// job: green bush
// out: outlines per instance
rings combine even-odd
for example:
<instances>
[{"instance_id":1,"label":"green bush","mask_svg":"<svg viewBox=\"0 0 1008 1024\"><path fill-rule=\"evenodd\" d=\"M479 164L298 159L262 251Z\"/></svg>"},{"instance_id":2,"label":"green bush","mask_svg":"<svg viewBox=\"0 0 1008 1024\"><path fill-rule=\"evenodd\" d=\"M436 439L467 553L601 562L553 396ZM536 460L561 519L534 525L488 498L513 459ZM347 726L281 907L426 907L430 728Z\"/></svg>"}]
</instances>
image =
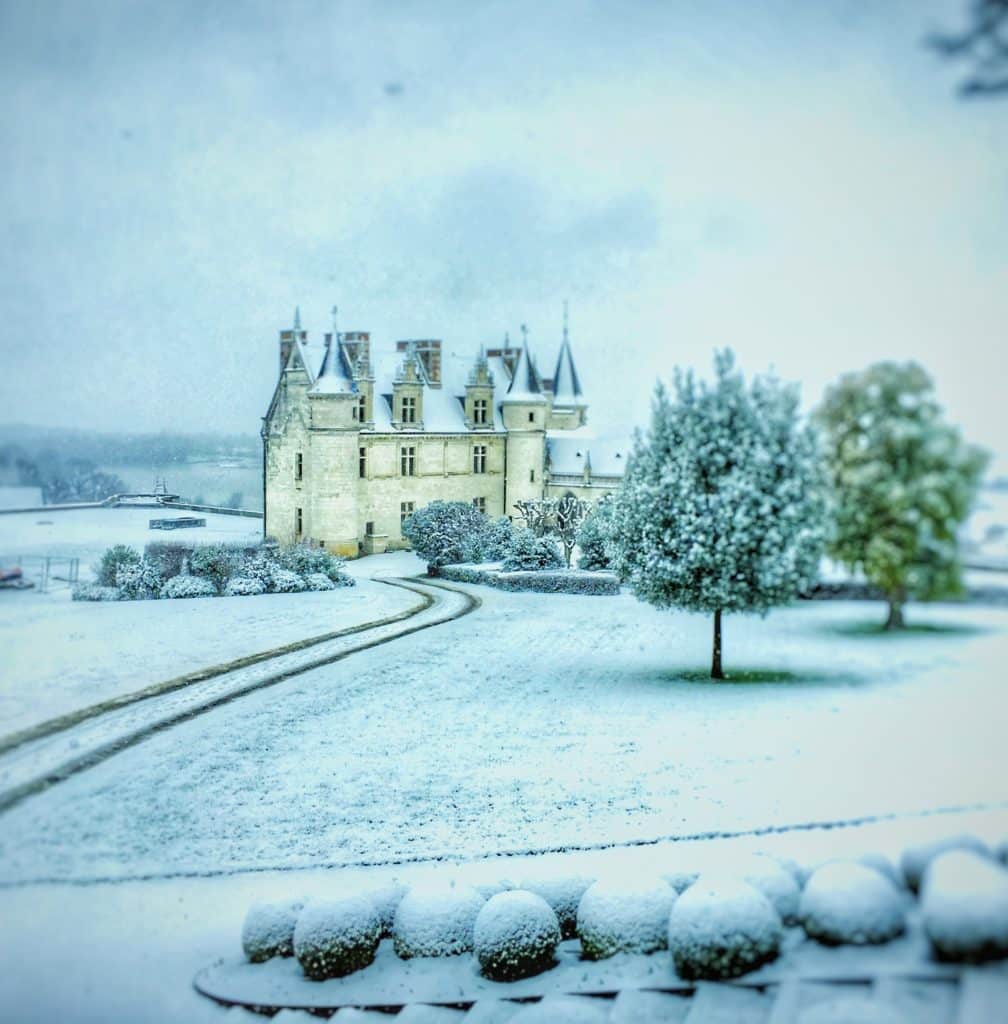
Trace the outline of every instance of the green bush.
<instances>
[{"instance_id":1,"label":"green bush","mask_svg":"<svg viewBox=\"0 0 1008 1024\"><path fill-rule=\"evenodd\" d=\"M472 505L465 502L452 502L434 501L406 518L402 526L402 533L419 555L427 560L429 567L437 568L442 565L458 563L464 559L464 551L474 539L481 536L487 525L487 517Z\"/></svg>"},{"instance_id":2,"label":"green bush","mask_svg":"<svg viewBox=\"0 0 1008 1024\"><path fill-rule=\"evenodd\" d=\"M223 591L231 577L240 574L243 569L243 562L240 552L223 544L196 546L189 558L191 575L210 580L218 591Z\"/></svg>"},{"instance_id":3,"label":"green bush","mask_svg":"<svg viewBox=\"0 0 1008 1024\"><path fill-rule=\"evenodd\" d=\"M540 571L565 567L564 559L557 545L547 537L538 537L527 529L518 529L515 533L504 559L503 566L504 571Z\"/></svg>"},{"instance_id":4,"label":"green bush","mask_svg":"<svg viewBox=\"0 0 1008 1024\"><path fill-rule=\"evenodd\" d=\"M163 581L162 577L156 565L142 559L137 563L121 564L116 571L116 587L124 600L144 600L158 597Z\"/></svg>"},{"instance_id":5,"label":"green bush","mask_svg":"<svg viewBox=\"0 0 1008 1024\"><path fill-rule=\"evenodd\" d=\"M115 587L117 572L121 566L138 565L141 561L141 556L133 547L120 544L112 547L105 551L98 564L94 567L95 581L99 586L108 587Z\"/></svg>"},{"instance_id":6,"label":"green bush","mask_svg":"<svg viewBox=\"0 0 1008 1024\"><path fill-rule=\"evenodd\" d=\"M606 546L610 543L612 500L607 496L601 499L583 521L577 535L577 543L579 550L578 568L591 571L606 570L610 568L610 561Z\"/></svg>"}]
</instances>

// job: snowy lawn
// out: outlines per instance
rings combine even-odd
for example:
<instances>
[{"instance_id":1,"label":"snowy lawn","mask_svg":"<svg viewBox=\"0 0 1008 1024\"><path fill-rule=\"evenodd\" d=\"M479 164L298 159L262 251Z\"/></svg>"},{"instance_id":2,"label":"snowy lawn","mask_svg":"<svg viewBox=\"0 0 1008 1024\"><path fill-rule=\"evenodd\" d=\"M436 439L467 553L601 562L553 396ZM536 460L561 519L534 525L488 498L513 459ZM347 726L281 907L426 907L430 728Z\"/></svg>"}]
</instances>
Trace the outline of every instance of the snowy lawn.
<instances>
[{"instance_id":1,"label":"snowy lawn","mask_svg":"<svg viewBox=\"0 0 1008 1024\"><path fill-rule=\"evenodd\" d=\"M330 591L238 597L118 602L72 602L67 591L42 594L34 591L0 592L0 649L5 663L0 678L0 737L56 716L199 669L401 612L418 603L421 598L402 589L360 578L357 586Z\"/></svg>"},{"instance_id":2,"label":"snowy lawn","mask_svg":"<svg viewBox=\"0 0 1008 1024\"><path fill-rule=\"evenodd\" d=\"M818 602L773 612L767 619L730 617L726 621L726 668L745 680L712 685L703 678L709 655L710 623L703 617L653 611L627 595L609 598L505 593L476 587L484 607L465 618L359 654L229 704L141 744L4 814L0 843L0 879L77 878L341 864L449 854L462 857L851 818L1005 800L1004 671L1006 609L946 605L909 610L915 629L900 637L874 631L884 612L878 605Z\"/></svg>"}]
</instances>

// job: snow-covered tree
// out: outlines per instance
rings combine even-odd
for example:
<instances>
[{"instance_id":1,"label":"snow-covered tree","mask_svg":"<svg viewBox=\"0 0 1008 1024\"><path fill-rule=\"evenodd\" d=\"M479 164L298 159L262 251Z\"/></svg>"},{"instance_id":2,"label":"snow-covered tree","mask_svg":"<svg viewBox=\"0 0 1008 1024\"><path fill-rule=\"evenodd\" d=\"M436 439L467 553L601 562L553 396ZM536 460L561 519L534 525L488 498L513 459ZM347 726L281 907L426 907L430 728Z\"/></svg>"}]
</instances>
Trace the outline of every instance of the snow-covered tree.
<instances>
[{"instance_id":1,"label":"snow-covered tree","mask_svg":"<svg viewBox=\"0 0 1008 1024\"><path fill-rule=\"evenodd\" d=\"M559 549L550 537L537 536L530 530L523 527L514 531L514 535L503 562L503 570L508 571L542 571L564 567L564 561Z\"/></svg>"},{"instance_id":2,"label":"snow-covered tree","mask_svg":"<svg viewBox=\"0 0 1008 1024\"><path fill-rule=\"evenodd\" d=\"M515 506L530 530L536 535L541 537L554 536L559 542L563 551L565 564L569 568L579 529L592 507L590 502L578 498L571 493L558 498L547 498L516 501Z\"/></svg>"},{"instance_id":3,"label":"snow-covered tree","mask_svg":"<svg viewBox=\"0 0 1008 1024\"><path fill-rule=\"evenodd\" d=\"M427 560L430 569L463 561L465 549L470 538L483 532L488 526L487 517L472 505L465 502L435 501L409 515L402 525L403 535L419 555Z\"/></svg>"},{"instance_id":4,"label":"snow-covered tree","mask_svg":"<svg viewBox=\"0 0 1008 1024\"><path fill-rule=\"evenodd\" d=\"M836 528L828 553L851 569L860 572L885 593L889 604L887 628L900 628L904 625L903 604L910 598L933 599L962 590L956 531L969 513L988 458L980 448L964 443L957 429L944 421L929 376L919 365L884 362L844 376L828 390L817 415L827 435L827 460L835 494Z\"/></svg>"},{"instance_id":5,"label":"snow-covered tree","mask_svg":"<svg viewBox=\"0 0 1008 1024\"><path fill-rule=\"evenodd\" d=\"M611 524L613 503L611 495L606 495L595 505L581 524L577 537L577 545L579 549L578 569L597 571L610 568L610 559L606 548L610 542Z\"/></svg>"},{"instance_id":6,"label":"snow-covered tree","mask_svg":"<svg viewBox=\"0 0 1008 1024\"><path fill-rule=\"evenodd\" d=\"M692 372L676 371L674 401L660 383L656 389L650 431L638 438L622 485L613 502L611 550L615 567L640 599L652 604L714 614L712 678L723 678L721 648L722 615L727 612L766 612L770 607L787 602L814 580L826 537L826 497L824 476L814 431L799 418L797 390L772 376L756 377L747 387L730 351L715 354L715 383L697 382Z\"/></svg>"}]
</instances>

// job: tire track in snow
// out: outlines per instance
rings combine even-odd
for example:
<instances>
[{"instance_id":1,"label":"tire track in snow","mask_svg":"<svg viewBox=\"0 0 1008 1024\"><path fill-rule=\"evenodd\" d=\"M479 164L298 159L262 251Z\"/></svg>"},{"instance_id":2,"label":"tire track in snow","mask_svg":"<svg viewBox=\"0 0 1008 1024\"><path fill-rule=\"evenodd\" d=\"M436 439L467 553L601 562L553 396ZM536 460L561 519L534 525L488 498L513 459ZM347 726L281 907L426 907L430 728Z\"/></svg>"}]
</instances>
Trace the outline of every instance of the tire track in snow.
<instances>
[{"instance_id":1,"label":"tire track in snow","mask_svg":"<svg viewBox=\"0 0 1008 1024\"><path fill-rule=\"evenodd\" d=\"M424 599L417 607L390 617L282 647L171 680L128 696L117 698L35 727L46 732L0 748L0 813L150 737L246 695L343 659L350 655L465 616L481 606L481 599L465 591L420 577L407 580L375 577L375 581L415 592Z\"/></svg>"}]
</instances>

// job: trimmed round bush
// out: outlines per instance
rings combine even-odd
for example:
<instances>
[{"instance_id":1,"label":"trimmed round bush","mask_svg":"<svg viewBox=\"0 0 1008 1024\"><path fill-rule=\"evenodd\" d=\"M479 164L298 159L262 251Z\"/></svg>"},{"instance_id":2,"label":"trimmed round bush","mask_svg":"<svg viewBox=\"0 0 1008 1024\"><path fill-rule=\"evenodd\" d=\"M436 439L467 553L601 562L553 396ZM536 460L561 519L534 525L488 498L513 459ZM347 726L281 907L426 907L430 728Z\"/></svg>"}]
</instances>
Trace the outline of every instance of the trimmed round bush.
<instances>
[{"instance_id":1,"label":"trimmed round bush","mask_svg":"<svg viewBox=\"0 0 1008 1024\"><path fill-rule=\"evenodd\" d=\"M677 894L681 894L699 878L699 873L694 871L675 871L671 872L662 873L661 877L672 887Z\"/></svg>"},{"instance_id":2,"label":"trimmed round bush","mask_svg":"<svg viewBox=\"0 0 1008 1024\"><path fill-rule=\"evenodd\" d=\"M294 956L293 939L296 923L303 906L301 901L281 902L258 901L249 909L243 925L241 938L243 950L247 958L254 963L262 962L276 956L287 957Z\"/></svg>"},{"instance_id":3,"label":"trimmed round bush","mask_svg":"<svg viewBox=\"0 0 1008 1024\"><path fill-rule=\"evenodd\" d=\"M238 576L229 580L224 591L225 596L256 596L265 593L267 588L261 580L253 577Z\"/></svg>"},{"instance_id":4,"label":"trimmed round bush","mask_svg":"<svg viewBox=\"0 0 1008 1024\"><path fill-rule=\"evenodd\" d=\"M477 890L469 886L433 885L428 887L413 888L403 897L396 911L392 928L395 952L401 958L448 956L473 951L473 929L476 918L486 901Z\"/></svg>"},{"instance_id":5,"label":"trimmed round bush","mask_svg":"<svg viewBox=\"0 0 1008 1024\"><path fill-rule=\"evenodd\" d=\"M850 861L835 861L821 866L812 874L801 896L799 915L806 934L825 944L873 944L885 942L903 933L906 926L903 898L890 881L879 872L861 863Z\"/></svg>"},{"instance_id":6,"label":"trimmed round bush","mask_svg":"<svg viewBox=\"0 0 1008 1024\"><path fill-rule=\"evenodd\" d=\"M505 553L502 567L505 572L516 571L540 571L552 569L561 569L565 567L564 558L555 542L550 537L539 537L526 527L515 531Z\"/></svg>"},{"instance_id":7,"label":"trimmed round bush","mask_svg":"<svg viewBox=\"0 0 1008 1024\"><path fill-rule=\"evenodd\" d=\"M157 598L163 582L160 572L156 565L142 558L139 562L120 565L116 570L115 585L123 600L143 600Z\"/></svg>"},{"instance_id":8,"label":"trimmed round bush","mask_svg":"<svg viewBox=\"0 0 1008 1024\"><path fill-rule=\"evenodd\" d=\"M397 882L393 882L388 885L372 891L367 894L377 911L382 931L382 938L391 937L395 914L400 902L407 891L409 887Z\"/></svg>"},{"instance_id":9,"label":"trimmed round bush","mask_svg":"<svg viewBox=\"0 0 1008 1024\"><path fill-rule=\"evenodd\" d=\"M299 915L293 934L293 950L307 978L317 980L345 976L372 963L380 941L381 929L378 913L368 897L357 894L347 894L326 901L309 904Z\"/></svg>"},{"instance_id":10,"label":"trimmed round bush","mask_svg":"<svg viewBox=\"0 0 1008 1024\"><path fill-rule=\"evenodd\" d=\"M542 897L557 916L562 938L567 939L574 938L577 934L577 913L580 902L585 892L595 880L588 877L575 875L555 877L534 877L523 880L519 888Z\"/></svg>"},{"instance_id":11,"label":"trimmed round bush","mask_svg":"<svg viewBox=\"0 0 1008 1024\"><path fill-rule=\"evenodd\" d=\"M105 586L95 583L79 583L72 590L72 601L117 601L122 599L119 590L113 586Z\"/></svg>"},{"instance_id":12,"label":"trimmed round bush","mask_svg":"<svg viewBox=\"0 0 1008 1024\"><path fill-rule=\"evenodd\" d=\"M474 951L483 973L492 980L511 981L540 973L554 964L556 948L560 940L560 926L555 912L541 896L521 889L496 894L484 904L475 920L473 941Z\"/></svg>"},{"instance_id":13,"label":"trimmed round bush","mask_svg":"<svg viewBox=\"0 0 1008 1024\"><path fill-rule=\"evenodd\" d=\"M620 952L649 953L666 947L669 914L676 899L676 892L661 878L628 880L611 878L597 881L589 887L582 898L577 911L577 933L580 938L583 956L589 959L603 959Z\"/></svg>"},{"instance_id":14,"label":"trimmed round bush","mask_svg":"<svg viewBox=\"0 0 1008 1024\"><path fill-rule=\"evenodd\" d=\"M336 586L328 576L320 572L308 573L304 578L305 585L307 590L317 592L335 590Z\"/></svg>"},{"instance_id":15,"label":"trimmed round bush","mask_svg":"<svg viewBox=\"0 0 1008 1024\"><path fill-rule=\"evenodd\" d=\"M776 859L764 854L753 854L742 859L732 866L732 872L768 897L784 924L794 924L797 919L800 895L800 887L791 873Z\"/></svg>"},{"instance_id":16,"label":"trimmed round bush","mask_svg":"<svg viewBox=\"0 0 1008 1024\"><path fill-rule=\"evenodd\" d=\"M184 575L179 575L165 582L161 589L161 597L167 599L177 599L207 597L216 596L217 592L213 584L210 580L199 577Z\"/></svg>"},{"instance_id":17,"label":"trimmed round bush","mask_svg":"<svg viewBox=\"0 0 1008 1024\"><path fill-rule=\"evenodd\" d=\"M969 850L981 856L990 856L989 847L974 835L964 833L907 848L902 854L900 866L907 884L914 893L919 890L928 866L933 859L948 850Z\"/></svg>"},{"instance_id":18,"label":"trimmed round bush","mask_svg":"<svg viewBox=\"0 0 1008 1024\"><path fill-rule=\"evenodd\" d=\"M295 573L282 568L275 568L270 575L268 588L271 593L288 593L303 592L306 588L304 579Z\"/></svg>"},{"instance_id":19,"label":"trimmed round bush","mask_svg":"<svg viewBox=\"0 0 1008 1024\"><path fill-rule=\"evenodd\" d=\"M905 880L903 875L888 857L876 852L869 852L856 857L857 862L875 870L882 875L899 890L905 889Z\"/></svg>"},{"instance_id":20,"label":"trimmed round bush","mask_svg":"<svg viewBox=\"0 0 1008 1024\"><path fill-rule=\"evenodd\" d=\"M1008 871L996 862L968 850L953 850L940 855L929 865L923 882L921 904L924 928L939 960L981 962L1008 956Z\"/></svg>"},{"instance_id":21,"label":"trimmed round bush","mask_svg":"<svg viewBox=\"0 0 1008 1024\"><path fill-rule=\"evenodd\" d=\"M797 1019L797 1024L915 1024L911 1020L891 1006L863 998L854 997L827 1000L810 1007L801 1012Z\"/></svg>"},{"instance_id":22,"label":"trimmed round bush","mask_svg":"<svg viewBox=\"0 0 1008 1024\"><path fill-rule=\"evenodd\" d=\"M783 932L780 917L768 899L750 884L733 878L702 876L680 896L672 909L668 926L668 943L676 970L682 978L715 980L736 977L755 969L778 956Z\"/></svg>"}]
</instances>

